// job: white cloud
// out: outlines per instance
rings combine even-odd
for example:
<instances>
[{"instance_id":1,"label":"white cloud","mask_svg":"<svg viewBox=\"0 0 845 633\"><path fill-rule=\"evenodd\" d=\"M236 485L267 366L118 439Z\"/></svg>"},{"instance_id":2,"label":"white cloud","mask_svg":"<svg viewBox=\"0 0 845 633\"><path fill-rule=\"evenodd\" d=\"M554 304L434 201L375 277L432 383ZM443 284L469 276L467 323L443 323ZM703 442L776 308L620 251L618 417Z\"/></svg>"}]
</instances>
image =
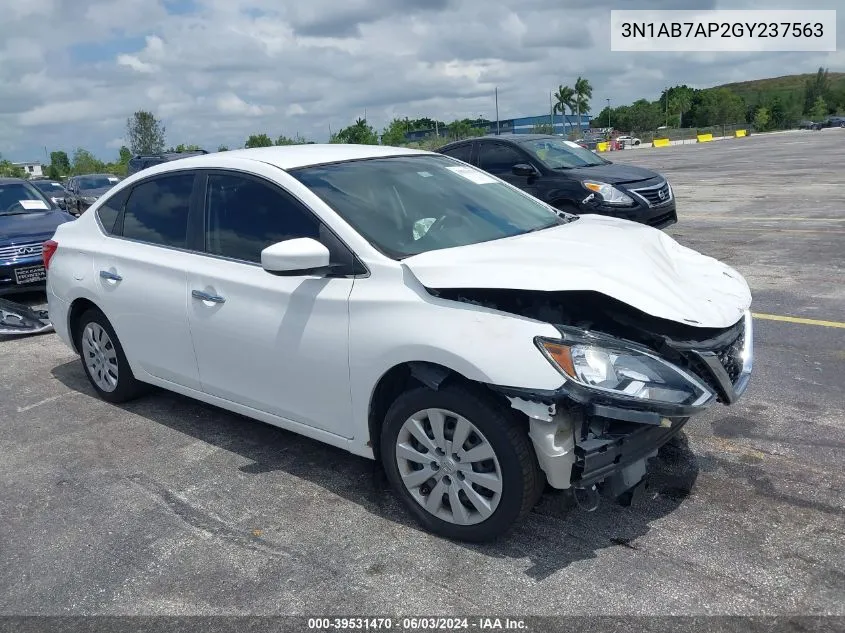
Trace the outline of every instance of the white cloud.
<instances>
[{"instance_id":1,"label":"white cloud","mask_svg":"<svg viewBox=\"0 0 845 633\"><path fill-rule=\"evenodd\" d=\"M126 66L140 73L152 73L157 71L158 67L152 64L141 61L137 56L125 54L120 54L117 58L117 63L120 65Z\"/></svg>"},{"instance_id":2,"label":"white cloud","mask_svg":"<svg viewBox=\"0 0 845 633\"><path fill-rule=\"evenodd\" d=\"M273 136L293 130L315 140L325 140L330 126L335 130L367 112L369 121L380 129L394 116L429 116L444 119L494 115L493 91L498 86L500 115L506 117L546 113L549 92L561 83L571 84L578 75L589 77L594 87L593 110L599 110L609 96L615 104L656 97L664 86L682 82L700 87L737 80L812 71L821 65L843 71L845 52L793 54L631 54L610 52L607 34L610 8L619 6L618 0L513 0L503 11L482 0L313 0L303 3L268 0L195 0L196 13L168 16L163 0L31 0L16 3L0 22L0 145L24 155L47 145L70 150L80 145L108 156L132 111L149 109L166 122L168 141L239 147L250 133L266 132ZM748 7L763 0L699 0L694 7ZM640 7L677 7L677 0L643 0ZM835 8L841 0L820 0L813 8ZM845 31L845 13L840 12L840 31ZM789 0L770 0L774 7Z\"/></svg>"},{"instance_id":3,"label":"white cloud","mask_svg":"<svg viewBox=\"0 0 845 633\"><path fill-rule=\"evenodd\" d=\"M248 116L255 117L272 113L275 109L271 106L265 106L248 103L235 94L230 92L219 96L216 100L216 105L219 112L224 114Z\"/></svg>"}]
</instances>

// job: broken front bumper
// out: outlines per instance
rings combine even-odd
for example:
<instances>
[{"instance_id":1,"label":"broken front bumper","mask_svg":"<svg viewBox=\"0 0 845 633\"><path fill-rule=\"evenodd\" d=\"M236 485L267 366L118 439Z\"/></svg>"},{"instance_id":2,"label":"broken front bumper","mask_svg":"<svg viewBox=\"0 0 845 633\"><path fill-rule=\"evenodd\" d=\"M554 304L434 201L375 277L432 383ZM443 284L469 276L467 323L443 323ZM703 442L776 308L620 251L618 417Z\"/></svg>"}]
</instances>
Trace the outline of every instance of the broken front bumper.
<instances>
[{"instance_id":1,"label":"broken front bumper","mask_svg":"<svg viewBox=\"0 0 845 633\"><path fill-rule=\"evenodd\" d=\"M0 299L0 335L29 335L50 332L53 328L46 311L32 309L22 304Z\"/></svg>"},{"instance_id":2,"label":"broken front bumper","mask_svg":"<svg viewBox=\"0 0 845 633\"><path fill-rule=\"evenodd\" d=\"M664 337L659 352L660 356L694 374L707 383L714 396L699 406L658 403L646 400L636 402L593 390L568 379L558 390L547 391L495 386L490 387L509 398L512 406L526 414L530 422L529 435L533 442L539 463L551 486L561 489L573 488L582 489L601 484L616 496L637 485L644 475L646 461L682 430L690 417L702 411L716 400L728 405L736 401L747 388L753 365L753 332L751 316L748 312L744 319L712 339L704 341L674 341Z\"/></svg>"}]
</instances>

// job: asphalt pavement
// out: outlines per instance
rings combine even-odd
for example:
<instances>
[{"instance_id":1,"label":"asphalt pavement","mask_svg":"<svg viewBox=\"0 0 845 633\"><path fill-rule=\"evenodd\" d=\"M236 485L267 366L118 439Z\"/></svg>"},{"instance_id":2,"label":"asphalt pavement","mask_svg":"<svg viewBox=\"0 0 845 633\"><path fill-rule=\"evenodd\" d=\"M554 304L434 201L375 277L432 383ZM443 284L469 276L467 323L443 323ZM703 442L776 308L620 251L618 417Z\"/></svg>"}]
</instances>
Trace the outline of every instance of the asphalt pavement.
<instances>
[{"instance_id":1,"label":"asphalt pavement","mask_svg":"<svg viewBox=\"0 0 845 633\"><path fill-rule=\"evenodd\" d=\"M52 334L0 342L0 614L157 614L180 615L247 614L423 615L428 614L663 614L845 615L845 328L845 249L845 130L770 135L676 147L628 150L607 155L614 160L655 168L668 176L678 199L679 223L667 231L682 243L730 263L746 276L754 294L756 362L750 389L734 407L716 406L687 425L684 440L668 447L652 463L652 484L648 496L630 509L604 504L594 513L566 512L550 494L509 537L487 546L458 544L427 534L412 522L365 459L176 395L160 392L120 407L96 399L77 357ZM780 316L810 319L808 323L781 321Z\"/></svg>"}]
</instances>

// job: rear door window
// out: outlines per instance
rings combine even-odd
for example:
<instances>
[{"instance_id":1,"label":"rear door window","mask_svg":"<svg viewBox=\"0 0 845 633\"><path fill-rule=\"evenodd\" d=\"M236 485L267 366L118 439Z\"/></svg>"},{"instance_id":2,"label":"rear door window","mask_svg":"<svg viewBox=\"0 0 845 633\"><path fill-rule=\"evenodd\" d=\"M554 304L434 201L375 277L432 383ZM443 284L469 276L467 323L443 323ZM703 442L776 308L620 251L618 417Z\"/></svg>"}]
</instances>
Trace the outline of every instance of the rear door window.
<instances>
[{"instance_id":1,"label":"rear door window","mask_svg":"<svg viewBox=\"0 0 845 633\"><path fill-rule=\"evenodd\" d=\"M122 235L127 238L158 245L187 249L188 223L190 204L195 176L191 172L162 176L142 183L134 187L125 206L122 225Z\"/></svg>"}]
</instances>

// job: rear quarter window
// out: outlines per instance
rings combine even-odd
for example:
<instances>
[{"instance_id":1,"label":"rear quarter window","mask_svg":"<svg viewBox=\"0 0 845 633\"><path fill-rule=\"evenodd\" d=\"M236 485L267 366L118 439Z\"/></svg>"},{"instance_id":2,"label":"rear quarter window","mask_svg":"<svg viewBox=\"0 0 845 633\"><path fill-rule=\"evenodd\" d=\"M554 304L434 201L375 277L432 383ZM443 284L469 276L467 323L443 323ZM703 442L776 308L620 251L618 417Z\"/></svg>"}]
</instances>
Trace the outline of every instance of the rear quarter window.
<instances>
[{"instance_id":1,"label":"rear quarter window","mask_svg":"<svg viewBox=\"0 0 845 633\"><path fill-rule=\"evenodd\" d=\"M110 196L97 210L97 216L105 232L109 234L114 234L115 225L116 221L127 201L129 194L130 188L128 187Z\"/></svg>"}]
</instances>

